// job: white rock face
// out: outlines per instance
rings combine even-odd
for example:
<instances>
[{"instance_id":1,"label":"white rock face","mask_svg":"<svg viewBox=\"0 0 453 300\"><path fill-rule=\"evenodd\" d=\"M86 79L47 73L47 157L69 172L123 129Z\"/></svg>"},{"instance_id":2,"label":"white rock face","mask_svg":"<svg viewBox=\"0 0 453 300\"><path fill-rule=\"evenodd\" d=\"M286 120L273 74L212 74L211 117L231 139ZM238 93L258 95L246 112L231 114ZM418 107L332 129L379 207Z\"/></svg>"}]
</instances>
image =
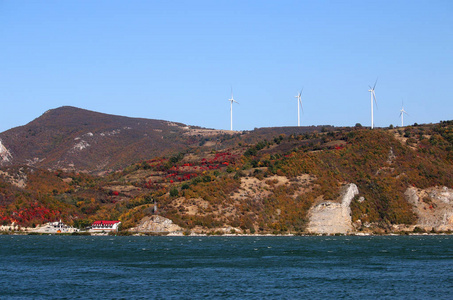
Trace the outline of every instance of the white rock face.
<instances>
[{"instance_id":1,"label":"white rock face","mask_svg":"<svg viewBox=\"0 0 453 300\"><path fill-rule=\"evenodd\" d=\"M434 199L437 200L438 200L446 204L453 204L453 190L450 189L446 187L443 187L439 189L441 190L435 190L429 193L429 196Z\"/></svg>"},{"instance_id":2,"label":"white rock face","mask_svg":"<svg viewBox=\"0 0 453 300\"><path fill-rule=\"evenodd\" d=\"M308 232L320 234L331 234L340 233L345 234L353 231L350 206L352 200L359 192L357 186L354 184L348 184L342 188L340 199L342 202L326 201L312 207L309 212L309 222L307 230Z\"/></svg>"},{"instance_id":3,"label":"white rock face","mask_svg":"<svg viewBox=\"0 0 453 300\"><path fill-rule=\"evenodd\" d=\"M359 191L356 185L354 184L350 184L343 187L341 193L342 202L341 203L342 207L346 208L349 212L350 215L350 205L352 200L355 196L359 194Z\"/></svg>"},{"instance_id":4,"label":"white rock face","mask_svg":"<svg viewBox=\"0 0 453 300\"><path fill-rule=\"evenodd\" d=\"M90 146L91 145L87 142L83 140L82 140L74 146L73 149L76 150L80 151Z\"/></svg>"},{"instance_id":5,"label":"white rock face","mask_svg":"<svg viewBox=\"0 0 453 300\"><path fill-rule=\"evenodd\" d=\"M419 201L419 197L417 194L417 189L413 187L409 187L405 192L406 199L410 204L414 205L418 205Z\"/></svg>"},{"instance_id":6,"label":"white rock face","mask_svg":"<svg viewBox=\"0 0 453 300\"><path fill-rule=\"evenodd\" d=\"M121 129L115 129L117 130L112 130L114 131L100 133L100 136L111 136L116 135L120 133L121 133Z\"/></svg>"},{"instance_id":7,"label":"white rock face","mask_svg":"<svg viewBox=\"0 0 453 300\"><path fill-rule=\"evenodd\" d=\"M414 213L417 215L417 225L427 230L436 229L434 230L442 231L453 230L453 189L449 189L448 187L432 187L425 189L418 189L414 187L410 187L405 192L406 200L412 205Z\"/></svg>"},{"instance_id":8,"label":"white rock face","mask_svg":"<svg viewBox=\"0 0 453 300\"><path fill-rule=\"evenodd\" d=\"M12 156L9 150L3 145L1 139L0 142L0 162L2 163L6 163L11 162Z\"/></svg>"},{"instance_id":9,"label":"white rock face","mask_svg":"<svg viewBox=\"0 0 453 300\"><path fill-rule=\"evenodd\" d=\"M158 215L148 216L143 218L138 226L130 229L130 231L134 232L147 233L169 233L183 230L181 227L173 223L171 220Z\"/></svg>"}]
</instances>

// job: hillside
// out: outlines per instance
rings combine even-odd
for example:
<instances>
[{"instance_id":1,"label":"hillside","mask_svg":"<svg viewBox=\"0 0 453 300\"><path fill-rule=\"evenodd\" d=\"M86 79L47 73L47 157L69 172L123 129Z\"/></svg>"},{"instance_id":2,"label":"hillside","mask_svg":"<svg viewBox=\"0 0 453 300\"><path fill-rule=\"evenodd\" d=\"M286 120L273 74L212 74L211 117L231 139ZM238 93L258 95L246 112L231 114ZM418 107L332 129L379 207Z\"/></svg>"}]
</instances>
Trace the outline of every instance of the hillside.
<instances>
[{"instance_id":1,"label":"hillside","mask_svg":"<svg viewBox=\"0 0 453 300\"><path fill-rule=\"evenodd\" d=\"M26 125L11 129L0 134L0 166L24 165L55 170L73 170L93 173L120 169L137 162L157 156L170 155L189 148L205 147L211 149L222 149L235 146L239 142L251 143L283 133L289 134L321 130L321 127L303 127L263 128L252 131L236 132L220 130L206 129L167 121L127 117L104 114L73 107L66 106L47 111L41 116Z\"/></svg>"},{"instance_id":2,"label":"hillside","mask_svg":"<svg viewBox=\"0 0 453 300\"><path fill-rule=\"evenodd\" d=\"M145 232L157 227L156 222L174 222L174 228L201 233L332 233L422 231L453 231L453 121L442 123L383 129L318 127L308 128L272 128L232 134L192 128L192 138L197 137L198 141L169 154L150 155L114 172L99 176L67 170L48 171L28 166L6 166L0 169L0 217L5 225L14 222L26 227L61 218L66 222L83 227L98 219L121 220L125 231ZM185 140L184 125L176 125L174 131L174 140ZM176 137L176 130L181 130L182 136Z\"/></svg>"},{"instance_id":3,"label":"hillside","mask_svg":"<svg viewBox=\"0 0 453 300\"><path fill-rule=\"evenodd\" d=\"M9 130L0 134L0 166L17 165L27 165L41 168L94 171L102 171L124 167L132 163L152 157L162 155L181 150L192 144L198 144L198 139L190 134L190 128L183 124L165 121L124 117L104 114L72 107L62 107L48 111L38 118L26 125Z\"/></svg>"}]
</instances>

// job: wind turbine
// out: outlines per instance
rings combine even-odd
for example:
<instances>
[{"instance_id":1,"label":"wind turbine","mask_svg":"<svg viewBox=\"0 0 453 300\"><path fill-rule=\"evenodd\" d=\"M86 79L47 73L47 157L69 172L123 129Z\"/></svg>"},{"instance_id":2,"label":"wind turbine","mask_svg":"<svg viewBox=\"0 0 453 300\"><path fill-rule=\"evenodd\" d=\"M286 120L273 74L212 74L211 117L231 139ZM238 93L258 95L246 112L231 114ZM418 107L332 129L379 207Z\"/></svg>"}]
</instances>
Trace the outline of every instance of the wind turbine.
<instances>
[{"instance_id":1,"label":"wind turbine","mask_svg":"<svg viewBox=\"0 0 453 300\"><path fill-rule=\"evenodd\" d=\"M231 89L231 99L227 100L230 102L230 130L233 131L233 102L240 104L235 100L234 100L232 87Z\"/></svg>"},{"instance_id":2,"label":"wind turbine","mask_svg":"<svg viewBox=\"0 0 453 300\"><path fill-rule=\"evenodd\" d=\"M377 82L377 78L376 81L373 87L369 86L370 89L368 91L370 92L371 96L371 129L375 128L374 127L373 112L373 98L377 108L377 104L375 92L375 87Z\"/></svg>"},{"instance_id":3,"label":"wind turbine","mask_svg":"<svg viewBox=\"0 0 453 300\"><path fill-rule=\"evenodd\" d=\"M301 99L301 94L303 90L302 88L301 91L297 94L298 95L294 97L297 98L297 102L298 118L298 126L300 126L300 108L302 108L302 113L303 111L303 109Z\"/></svg>"},{"instance_id":4,"label":"wind turbine","mask_svg":"<svg viewBox=\"0 0 453 300\"><path fill-rule=\"evenodd\" d=\"M404 109L404 105L402 101L402 107L400 111L401 123L401 127L404 127L403 122L404 114L408 115L408 114Z\"/></svg>"}]
</instances>

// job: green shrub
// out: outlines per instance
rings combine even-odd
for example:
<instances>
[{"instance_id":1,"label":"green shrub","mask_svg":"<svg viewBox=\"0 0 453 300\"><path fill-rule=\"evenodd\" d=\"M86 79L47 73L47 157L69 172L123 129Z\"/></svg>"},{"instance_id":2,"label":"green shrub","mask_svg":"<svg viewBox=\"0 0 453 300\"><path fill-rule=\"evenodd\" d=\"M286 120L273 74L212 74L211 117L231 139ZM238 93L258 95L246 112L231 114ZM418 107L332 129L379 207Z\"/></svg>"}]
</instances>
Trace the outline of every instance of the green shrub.
<instances>
[{"instance_id":1,"label":"green shrub","mask_svg":"<svg viewBox=\"0 0 453 300\"><path fill-rule=\"evenodd\" d=\"M170 190L170 196L173 197L177 197L179 194L178 190L174 187Z\"/></svg>"}]
</instances>

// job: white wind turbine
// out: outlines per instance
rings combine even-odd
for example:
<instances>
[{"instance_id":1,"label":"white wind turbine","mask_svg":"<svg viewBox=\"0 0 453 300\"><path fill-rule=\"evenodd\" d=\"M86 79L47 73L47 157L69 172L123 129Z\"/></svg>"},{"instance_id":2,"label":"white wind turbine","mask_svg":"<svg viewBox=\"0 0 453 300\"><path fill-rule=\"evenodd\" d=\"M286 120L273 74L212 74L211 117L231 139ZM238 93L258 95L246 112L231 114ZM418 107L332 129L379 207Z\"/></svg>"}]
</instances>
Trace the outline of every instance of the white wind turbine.
<instances>
[{"instance_id":1,"label":"white wind turbine","mask_svg":"<svg viewBox=\"0 0 453 300\"><path fill-rule=\"evenodd\" d=\"M370 92L371 96L371 129L375 128L374 127L373 112L373 98L377 108L377 104L375 92L375 87L377 82L377 78L376 81L373 87L373 89L370 85L369 88L371 89L367 90Z\"/></svg>"},{"instance_id":2,"label":"white wind turbine","mask_svg":"<svg viewBox=\"0 0 453 300\"><path fill-rule=\"evenodd\" d=\"M401 123L401 127L404 127L404 114L409 115L404 109L404 105L402 101L402 107L400 111Z\"/></svg>"},{"instance_id":3,"label":"white wind turbine","mask_svg":"<svg viewBox=\"0 0 453 300\"><path fill-rule=\"evenodd\" d=\"M303 113L303 110L301 98L301 94L303 90L302 88L301 91L297 94L298 95L294 97L297 98L297 103L298 119L298 126L300 126L300 110L301 108Z\"/></svg>"},{"instance_id":4,"label":"white wind turbine","mask_svg":"<svg viewBox=\"0 0 453 300\"><path fill-rule=\"evenodd\" d=\"M235 100L234 100L232 87L231 89L231 99L227 100L230 102L230 130L233 131L233 102L240 104Z\"/></svg>"}]
</instances>

